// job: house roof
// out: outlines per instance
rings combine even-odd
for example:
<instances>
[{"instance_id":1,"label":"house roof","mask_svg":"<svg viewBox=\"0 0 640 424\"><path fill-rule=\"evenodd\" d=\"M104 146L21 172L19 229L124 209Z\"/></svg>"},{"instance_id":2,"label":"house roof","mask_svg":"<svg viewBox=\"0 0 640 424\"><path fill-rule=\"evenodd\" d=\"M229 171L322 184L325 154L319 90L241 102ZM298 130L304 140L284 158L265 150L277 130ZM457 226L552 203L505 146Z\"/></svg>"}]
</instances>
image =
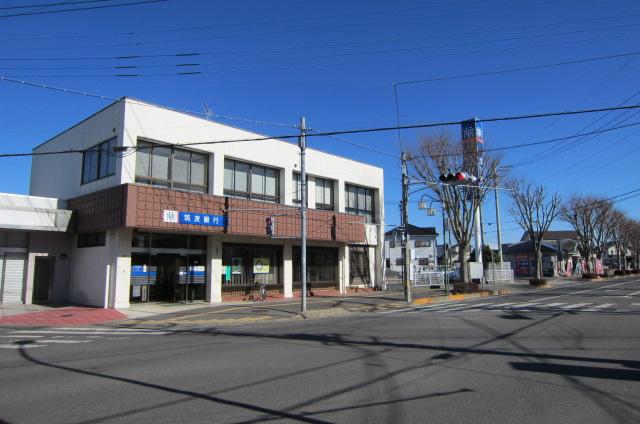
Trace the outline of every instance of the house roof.
<instances>
[{"instance_id":1,"label":"house roof","mask_svg":"<svg viewBox=\"0 0 640 424\"><path fill-rule=\"evenodd\" d=\"M409 236L410 235L417 236L437 236L438 234L436 231L435 227L420 227L409 224L407 226ZM385 235L393 235L397 231L399 227L394 227L394 228L386 232Z\"/></svg>"},{"instance_id":2,"label":"house roof","mask_svg":"<svg viewBox=\"0 0 640 424\"><path fill-rule=\"evenodd\" d=\"M527 253L533 251L533 241L527 240L511 244L503 248L503 254ZM541 253L554 253L558 250L553 246L547 243L542 243L541 248Z\"/></svg>"},{"instance_id":3,"label":"house roof","mask_svg":"<svg viewBox=\"0 0 640 424\"><path fill-rule=\"evenodd\" d=\"M562 230L558 231L546 231L544 234L543 240L549 241L562 240L578 240L578 235L576 231L570 230ZM525 231L520 241L525 241L529 240L529 234Z\"/></svg>"}]
</instances>

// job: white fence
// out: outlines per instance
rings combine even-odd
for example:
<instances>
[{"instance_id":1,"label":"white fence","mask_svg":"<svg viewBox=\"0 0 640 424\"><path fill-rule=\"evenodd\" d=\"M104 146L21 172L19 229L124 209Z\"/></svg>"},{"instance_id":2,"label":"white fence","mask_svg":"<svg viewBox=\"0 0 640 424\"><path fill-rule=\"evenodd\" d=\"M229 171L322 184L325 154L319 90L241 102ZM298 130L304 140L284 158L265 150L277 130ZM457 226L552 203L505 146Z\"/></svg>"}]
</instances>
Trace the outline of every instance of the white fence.
<instances>
[{"instance_id":1,"label":"white fence","mask_svg":"<svg viewBox=\"0 0 640 424\"><path fill-rule=\"evenodd\" d=\"M413 287L444 287L444 272L434 271L428 272L414 273L411 283Z\"/></svg>"},{"instance_id":2,"label":"white fence","mask_svg":"<svg viewBox=\"0 0 640 424\"><path fill-rule=\"evenodd\" d=\"M484 270L484 278L487 283L514 283L514 274L513 270L511 270L509 261L497 264L488 264L488 268Z\"/></svg>"}]
</instances>

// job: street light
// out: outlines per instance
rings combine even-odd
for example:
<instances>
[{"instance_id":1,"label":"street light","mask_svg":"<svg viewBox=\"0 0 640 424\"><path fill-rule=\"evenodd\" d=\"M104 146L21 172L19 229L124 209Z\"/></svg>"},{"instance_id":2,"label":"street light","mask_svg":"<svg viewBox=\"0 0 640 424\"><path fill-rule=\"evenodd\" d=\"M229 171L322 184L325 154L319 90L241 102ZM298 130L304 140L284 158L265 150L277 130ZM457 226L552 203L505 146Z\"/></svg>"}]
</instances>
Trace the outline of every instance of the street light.
<instances>
[{"instance_id":1,"label":"street light","mask_svg":"<svg viewBox=\"0 0 640 424\"><path fill-rule=\"evenodd\" d=\"M449 294L448 285L447 247L446 244L446 230L447 226L445 223L445 208L446 204L444 202L436 200L431 200L428 206L424 200L425 194L423 194L418 204L418 210L426 210L428 216L436 216L436 210L432 206L433 202L441 203L442 207L442 217L443 237L443 241L444 271L443 278L445 289L445 295Z\"/></svg>"}]
</instances>

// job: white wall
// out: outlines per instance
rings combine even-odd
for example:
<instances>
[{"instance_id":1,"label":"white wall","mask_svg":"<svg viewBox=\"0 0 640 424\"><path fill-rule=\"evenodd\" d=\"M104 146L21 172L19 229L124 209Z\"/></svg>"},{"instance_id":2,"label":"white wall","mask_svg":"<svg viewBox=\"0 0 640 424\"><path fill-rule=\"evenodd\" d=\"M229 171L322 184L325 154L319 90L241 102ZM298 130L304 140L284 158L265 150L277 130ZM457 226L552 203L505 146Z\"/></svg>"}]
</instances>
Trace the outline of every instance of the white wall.
<instances>
[{"instance_id":1,"label":"white wall","mask_svg":"<svg viewBox=\"0 0 640 424\"><path fill-rule=\"evenodd\" d=\"M138 137L173 144L221 140L228 140L263 137L262 135L148 104L127 98L124 122L126 130L124 136L124 146L135 146ZM290 143L279 140L269 140L194 146L190 148L216 154L210 164L214 164L211 194L223 195L223 166L225 157L262 164L281 169L281 200L292 205L293 171L300 171L299 149L295 143ZM383 190L383 170L377 167L308 148L306 152L306 169L310 177L309 197L310 205L315 204L315 190L313 190L313 177L318 176L334 181L334 189L338 185L338 193L334 200L338 205L338 211L344 211L344 183L349 183L378 189L376 217L383 217L383 198L379 195ZM135 181L135 155L131 155L123 159L122 183Z\"/></svg>"},{"instance_id":2,"label":"white wall","mask_svg":"<svg viewBox=\"0 0 640 424\"><path fill-rule=\"evenodd\" d=\"M73 245L74 245L72 257L72 272L70 286L70 301L73 303L102 307L108 307L108 285L107 267L109 260L108 256L109 252L107 246L81 248L77 248L77 237L74 237Z\"/></svg>"},{"instance_id":3,"label":"white wall","mask_svg":"<svg viewBox=\"0 0 640 424\"><path fill-rule=\"evenodd\" d=\"M69 284L71 268L72 235L63 233L37 232L35 231L30 233L28 250L29 254L26 301L31 304L32 296L35 261L36 256L49 256L54 258L52 282L52 286L50 289L50 300L54 303L64 303L69 301Z\"/></svg>"},{"instance_id":4,"label":"white wall","mask_svg":"<svg viewBox=\"0 0 640 424\"><path fill-rule=\"evenodd\" d=\"M67 199L120 184L120 167L118 162L115 175L86 184L81 186L82 158L81 153L33 156L32 160L30 190L31 195ZM123 102L116 102L39 146L33 149L35 153L68 150L82 150L90 148L117 135L118 139L118 145L121 145L122 137L124 106Z\"/></svg>"}]
</instances>

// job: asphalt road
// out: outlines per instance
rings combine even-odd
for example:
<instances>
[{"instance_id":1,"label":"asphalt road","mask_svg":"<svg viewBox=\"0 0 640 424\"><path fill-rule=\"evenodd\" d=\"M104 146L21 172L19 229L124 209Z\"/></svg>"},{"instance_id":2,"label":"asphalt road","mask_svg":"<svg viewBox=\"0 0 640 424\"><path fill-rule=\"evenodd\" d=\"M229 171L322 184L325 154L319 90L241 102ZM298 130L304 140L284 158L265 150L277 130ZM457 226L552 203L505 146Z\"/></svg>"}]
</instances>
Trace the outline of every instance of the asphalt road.
<instances>
[{"instance_id":1,"label":"asphalt road","mask_svg":"<svg viewBox=\"0 0 640 424\"><path fill-rule=\"evenodd\" d=\"M556 288L498 297L317 320L282 322L197 330L171 331L97 327L78 329L0 329L0 419L12 423L161 423L320 422L413 423L640 423L640 280L628 279L602 283L573 283Z\"/></svg>"}]
</instances>

